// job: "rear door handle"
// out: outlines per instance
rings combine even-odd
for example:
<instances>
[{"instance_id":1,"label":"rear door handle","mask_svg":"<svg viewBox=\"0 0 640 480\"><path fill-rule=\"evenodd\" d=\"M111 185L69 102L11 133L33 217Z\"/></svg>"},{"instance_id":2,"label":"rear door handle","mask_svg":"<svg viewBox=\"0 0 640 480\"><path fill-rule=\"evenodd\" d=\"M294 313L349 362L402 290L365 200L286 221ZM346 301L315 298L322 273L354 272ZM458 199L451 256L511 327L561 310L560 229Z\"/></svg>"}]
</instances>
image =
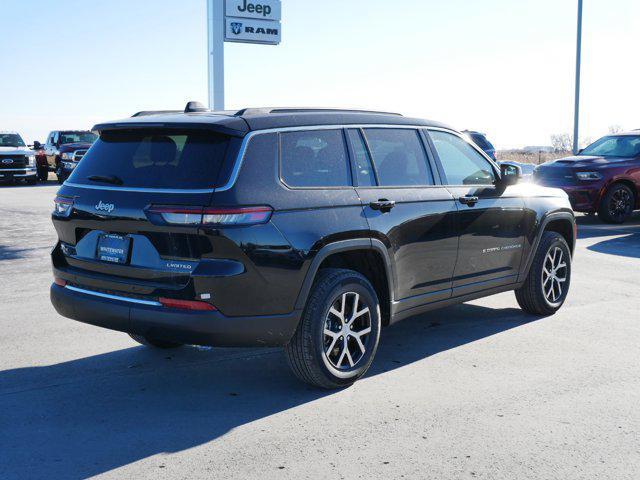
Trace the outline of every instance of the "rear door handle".
<instances>
[{"instance_id":1,"label":"rear door handle","mask_svg":"<svg viewBox=\"0 0 640 480\"><path fill-rule=\"evenodd\" d=\"M467 195L468 196L459 197L459 199L458 199L460 203L465 204L469 206L473 206L479 201L479 197Z\"/></svg>"},{"instance_id":2,"label":"rear door handle","mask_svg":"<svg viewBox=\"0 0 640 480\"><path fill-rule=\"evenodd\" d=\"M379 199L376 201L372 201L369 205L373 210L377 210L383 212L387 212L391 210L395 205L395 201L386 199Z\"/></svg>"}]
</instances>

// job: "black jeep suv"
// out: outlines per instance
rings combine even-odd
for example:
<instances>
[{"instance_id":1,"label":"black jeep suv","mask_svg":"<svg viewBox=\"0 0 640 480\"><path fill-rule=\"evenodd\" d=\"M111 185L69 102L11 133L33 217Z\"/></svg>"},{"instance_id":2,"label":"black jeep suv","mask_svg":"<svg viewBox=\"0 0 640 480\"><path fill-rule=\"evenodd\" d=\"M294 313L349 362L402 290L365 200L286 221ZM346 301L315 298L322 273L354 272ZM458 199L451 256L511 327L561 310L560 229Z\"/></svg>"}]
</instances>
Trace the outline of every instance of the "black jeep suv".
<instances>
[{"instance_id":1,"label":"black jeep suv","mask_svg":"<svg viewBox=\"0 0 640 480\"><path fill-rule=\"evenodd\" d=\"M58 192L52 217L59 239L52 253L54 277L50 298L59 314L76 320L129 333L138 343L163 348L189 344L221 346L284 346L292 371L302 380L328 389L349 385L365 373L374 358L382 326L428 310L514 289L523 310L538 315L552 315L564 302L569 286L575 235L575 219L566 194L558 189L517 183L518 167L509 165L501 169L461 134L439 123L374 112L290 109L246 109L236 112L212 112L189 108L184 112L145 113L129 119L96 125L100 136Z\"/></svg>"}]
</instances>

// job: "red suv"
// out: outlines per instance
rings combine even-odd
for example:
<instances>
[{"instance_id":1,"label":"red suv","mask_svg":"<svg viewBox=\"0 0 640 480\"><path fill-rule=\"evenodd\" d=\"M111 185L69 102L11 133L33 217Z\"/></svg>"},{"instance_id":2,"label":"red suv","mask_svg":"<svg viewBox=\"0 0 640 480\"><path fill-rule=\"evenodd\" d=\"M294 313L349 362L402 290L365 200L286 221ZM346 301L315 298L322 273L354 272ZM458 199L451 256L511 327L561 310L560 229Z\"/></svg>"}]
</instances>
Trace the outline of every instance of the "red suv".
<instances>
[{"instance_id":1,"label":"red suv","mask_svg":"<svg viewBox=\"0 0 640 480\"><path fill-rule=\"evenodd\" d=\"M543 185L562 188L569 196L574 211L589 213L597 213L602 220L608 223L622 223L629 219L634 210L640 209L640 129L630 132L614 134L603 137L582 150L575 156L563 158L546 163L537 167L533 177L535 182Z\"/></svg>"}]
</instances>

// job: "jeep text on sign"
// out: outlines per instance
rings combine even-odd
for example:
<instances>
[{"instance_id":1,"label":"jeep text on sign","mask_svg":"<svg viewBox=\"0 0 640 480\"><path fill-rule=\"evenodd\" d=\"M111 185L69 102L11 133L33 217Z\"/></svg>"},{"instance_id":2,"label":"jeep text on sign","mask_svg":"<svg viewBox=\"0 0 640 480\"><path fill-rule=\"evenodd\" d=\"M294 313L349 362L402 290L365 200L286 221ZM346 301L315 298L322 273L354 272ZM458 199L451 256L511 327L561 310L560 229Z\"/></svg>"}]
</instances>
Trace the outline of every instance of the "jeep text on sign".
<instances>
[{"instance_id":1,"label":"jeep text on sign","mask_svg":"<svg viewBox=\"0 0 640 480\"><path fill-rule=\"evenodd\" d=\"M278 21L281 19L281 4L280 0L226 0L225 13L226 17L236 17L267 20Z\"/></svg>"},{"instance_id":2,"label":"jeep text on sign","mask_svg":"<svg viewBox=\"0 0 640 480\"><path fill-rule=\"evenodd\" d=\"M225 41L230 42L260 43L267 44L276 44L280 43L281 33L281 26L280 22L250 19L236 18L228 18L225 19Z\"/></svg>"}]
</instances>

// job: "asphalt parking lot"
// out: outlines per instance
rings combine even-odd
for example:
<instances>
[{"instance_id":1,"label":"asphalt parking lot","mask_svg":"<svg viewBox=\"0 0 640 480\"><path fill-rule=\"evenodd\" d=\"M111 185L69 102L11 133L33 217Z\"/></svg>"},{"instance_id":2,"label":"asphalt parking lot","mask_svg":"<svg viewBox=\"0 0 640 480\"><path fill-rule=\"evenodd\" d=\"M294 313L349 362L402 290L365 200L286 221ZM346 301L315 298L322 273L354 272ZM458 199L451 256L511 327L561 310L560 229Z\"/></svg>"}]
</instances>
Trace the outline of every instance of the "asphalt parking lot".
<instances>
[{"instance_id":1,"label":"asphalt parking lot","mask_svg":"<svg viewBox=\"0 0 640 480\"><path fill-rule=\"evenodd\" d=\"M368 375L344 391L320 391L301 384L291 375L279 349L208 349L191 347L159 352L139 346L123 334L81 324L58 316L49 303L50 268L48 255L55 238L49 215L57 185L0 187L0 478L183 478L354 478L637 479L640 473L640 215L624 226L606 226L592 218L580 217L572 284L567 302L557 315L543 319L522 314L510 292L409 319L382 331L381 348Z\"/></svg>"}]
</instances>

